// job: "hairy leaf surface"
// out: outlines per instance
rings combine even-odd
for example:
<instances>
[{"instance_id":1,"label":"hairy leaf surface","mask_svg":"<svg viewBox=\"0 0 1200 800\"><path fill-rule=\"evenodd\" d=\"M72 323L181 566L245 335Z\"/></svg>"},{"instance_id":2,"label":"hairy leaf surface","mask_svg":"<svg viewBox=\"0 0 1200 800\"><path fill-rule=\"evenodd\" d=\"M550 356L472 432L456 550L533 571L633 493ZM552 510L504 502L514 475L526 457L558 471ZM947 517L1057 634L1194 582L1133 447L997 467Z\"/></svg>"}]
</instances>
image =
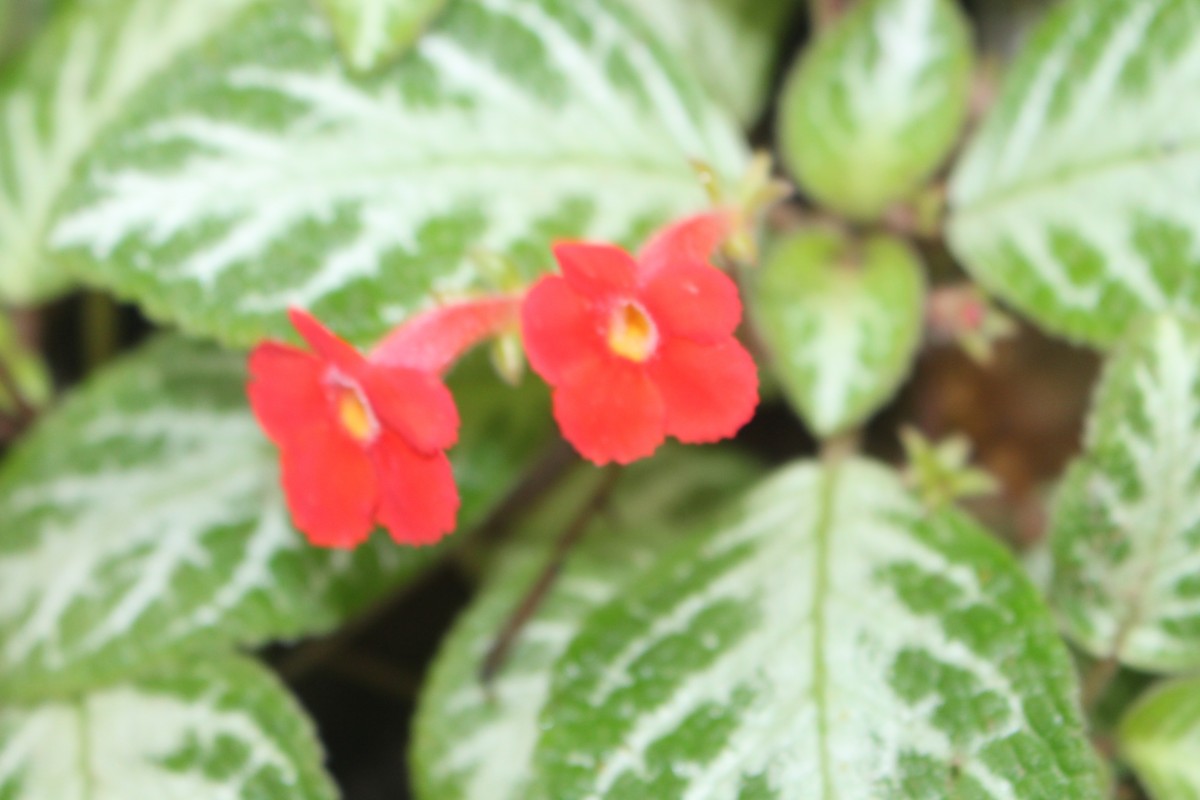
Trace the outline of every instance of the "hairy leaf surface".
<instances>
[{"instance_id":1,"label":"hairy leaf surface","mask_svg":"<svg viewBox=\"0 0 1200 800\"><path fill-rule=\"evenodd\" d=\"M373 70L406 51L413 44L433 18L444 8L448 0L317 0L331 22L344 56L354 69L362 71Z\"/></svg>"},{"instance_id":2,"label":"hairy leaf surface","mask_svg":"<svg viewBox=\"0 0 1200 800\"><path fill-rule=\"evenodd\" d=\"M366 79L349 76L310 0L258 0L146 88L87 160L54 228L53 246L87 278L138 301L154 316L176 322L187 330L238 344L288 332L285 311L290 304L310 308L357 344L367 344L397 321L434 300L491 284L483 253L509 257L527 279L552 266L549 245L554 238L589 237L633 244L664 219L703 207L706 197L689 159L708 161L723 177L741 172L745 150L728 118L623 9L606 0L457 0L399 64Z\"/></svg>"},{"instance_id":3,"label":"hairy leaf surface","mask_svg":"<svg viewBox=\"0 0 1200 800\"><path fill-rule=\"evenodd\" d=\"M58 408L8 457L0 476L0 682L0 691L23 698L87 687L154 664L174 654L220 644L250 645L325 631L414 576L436 556L437 549L401 548L381 532L353 552L313 548L292 526L279 484L277 452L259 430L245 402L243 356L165 337L107 371ZM463 496L460 526L469 528L513 485L545 432L546 402L539 386L522 396L465 373L456 388L466 401L461 444L451 452Z\"/></svg>"},{"instance_id":4,"label":"hairy leaf surface","mask_svg":"<svg viewBox=\"0 0 1200 800\"><path fill-rule=\"evenodd\" d=\"M421 700L412 755L418 796L432 800L525 800L529 797L531 761L538 734L538 714L549 693L554 664L591 611L633 584L641 573L725 499L747 486L757 471L741 458L717 450L667 449L652 460L634 465L620 480L609 503L594 519L582 542L575 548L548 596L521 632L507 662L488 688L480 683L479 670L496 634L548 561L555 541L603 479L601 473L589 467L579 470L543 509L518 522L517 538L504 549L491 577L443 645Z\"/></svg>"},{"instance_id":5,"label":"hairy leaf surface","mask_svg":"<svg viewBox=\"0 0 1200 800\"><path fill-rule=\"evenodd\" d=\"M827 436L860 424L895 392L911 367L922 328L925 280L919 257L903 241L882 236L854 244L835 232L803 232L779 243L767 257L755 286L752 305L784 390L817 435Z\"/></svg>"},{"instance_id":6,"label":"hairy leaf surface","mask_svg":"<svg viewBox=\"0 0 1200 800\"><path fill-rule=\"evenodd\" d=\"M174 666L162 675L121 683L92 692L27 707L0 708L0 798L7 800L119 800L181 798L335 800L339 795L321 765L322 755L308 719L277 680L251 661L229 655Z\"/></svg>"},{"instance_id":7,"label":"hairy leaf surface","mask_svg":"<svg viewBox=\"0 0 1200 800\"><path fill-rule=\"evenodd\" d=\"M1121 757L1135 769L1140 780L1155 800L1195 800L1200 797L1200 766L1195 755L1200 751L1200 678L1185 678L1162 684L1152 690L1128 711L1119 729Z\"/></svg>"},{"instance_id":8,"label":"hairy leaf surface","mask_svg":"<svg viewBox=\"0 0 1200 800\"><path fill-rule=\"evenodd\" d=\"M834 467L806 464L784 469L751 493L707 533L680 544L618 597L592 614L557 664L536 753L540 797L677 797L1012 798L1022 800L1099 799L1099 783L1078 711L1073 667L1045 608L1013 559L972 523L952 511L927 516L886 469L860 460Z\"/></svg>"},{"instance_id":9,"label":"hairy leaf surface","mask_svg":"<svg viewBox=\"0 0 1200 800\"><path fill-rule=\"evenodd\" d=\"M753 124L767 102L772 74L782 41L788 14L795 11L797 4L792 0L622 0L632 9L642 15L648 24L692 69L712 96L734 112L745 126Z\"/></svg>"},{"instance_id":10,"label":"hairy leaf surface","mask_svg":"<svg viewBox=\"0 0 1200 800\"><path fill-rule=\"evenodd\" d=\"M192 48L223 27L253 0L91 0L76 3L58 15L0 91L0 301L31 304L65 290L72 280L57 260L43 249L54 206L60 200L82 158L95 146L99 137L140 90Z\"/></svg>"},{"instance_id":11,"label":"hairy leaf surface","mask_svg":"<svg viewBox=\"0 0 1200 800\"><path fill-rule=\"evenodd\" d=\"M965 19L954 0L863 0L819 37L792 70L781 99L781 147L786 163L804 189L822 203L843 214L862 219L876 219L890 204L912 194L949 153L967 116L972 56L970 36Z\"/></svg>"},{"instance_id":12,"label":"hairy leaf surface","mask_svg":"<svg viewBox=\"0 0 1200 800\"><path fill-rule=\"evenodd\" d=\"M1200 668L1200 469L1200 323L1164 315L1140 327L1107 368L1090 413L1085 453L1070 469L1057 498L1051 532L1055 566L1052 597L1068 634L1095 657L1114 657L1126 664L1148 670L1179 671Z\"/></svg>"},{"instance_id":13,"label":"hairy leaf surface","mask_svg":"<svg viewBox=\"0 0 1200 800\"><path fill-rule=\"evenodd\" d=\"M1200 229L1200 207L1193 187L1200 183L1200 117L1193 112L1200 102L1200 6L1190 0L1070 0L1052 13L1014 63L1001 97L955 173L951 188L950 241L956 253L977 280L1051 330L1089 343L1110 344L1118 340L1135 317L1145 311L1200 309L1200 251L1195 232Z\"/></svg>"}]
</instances>

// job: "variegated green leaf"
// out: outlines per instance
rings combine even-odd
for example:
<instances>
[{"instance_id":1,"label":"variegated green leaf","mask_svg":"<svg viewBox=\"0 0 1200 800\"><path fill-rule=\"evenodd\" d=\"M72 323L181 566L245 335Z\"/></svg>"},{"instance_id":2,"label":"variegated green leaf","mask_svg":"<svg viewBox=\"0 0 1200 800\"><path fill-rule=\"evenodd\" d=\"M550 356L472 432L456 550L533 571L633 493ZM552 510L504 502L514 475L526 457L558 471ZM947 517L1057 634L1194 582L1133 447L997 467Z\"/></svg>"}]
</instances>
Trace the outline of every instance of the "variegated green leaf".
<instances>
[{"instance_id":1,"label":"variegated green leaf","mask_svg":"<svg viewBox=\"0 0 1200 800\"><path fill-rule=\"evenodd\" d=\"M1200 800L1200 763L1196 756L1200 749L1200 678L1192 677L1162 684L1145 696L1128 712L1119 729L1121 755L1134 769L1154 800Z\"/></svg>"},{"instance_id":2,"label":"variegated green leaf","mask_svg":"<svg viewBox=\"0 0 1200 800\"><path fill-rule=\"evenodd\" d=\"M785 161L803 188L820 202L850 217L870 220L918 188L952 149L967 116L972 58L969 30L955 0L865 0L822 35L794 67L782 95L780 143Z\"/></svg>"},{"instance_id":3,"label":"variegated green leaf","mask_svg":"<svg viewBox=\"0 0 1200 800\"><path fill-rule=\"evenodd\" d=\"M0 708L0 798L7 800L259 800L282 797L291 800L334 800L339 795L321 766L322 756L308 719L276 680L255 663L228 655L176 665L159 676L124 682L92 692L28 707Z\"/></svg>"},{"instance_id":4,"label":"variegated green leaf","mask_svg":"<svg viewBox=\"0 0 1200 800\"><path fill-rule=\"evenodd\" d=\"M548 244L553 237L582 235L631 243L664 218L705 204L689 158L711 162L722 176L740 172L745 150L726 117L687 81L660 47L642 38L646 31L610 0L457 0L400 64L370 79L349 78L309 0L259 0L145 90L89 160L55 227L53 243L84 275L142 303L151 314L233 343L286 332L286 306L312 307L349 338L364 344L436 294L452 294L481 283L478 249L510 256L529 277L551 265Z\"/></svg>"},{"instance_id":5,"label":"variegated green leaf","mask_svg":"<svg viewBox=\"0 0 1200 800\"><path fill-rule=\"evenodd\" d=\"M1100 797L1099 782L1076 704L1073 667L1046 610L1010 555L972 523L952 511L926 515L891 472L866 462L850 461L837 466L800 465L785 470L753 492L710 532L681 544L612 601L592 614L555 667L552 693L543 710L536 756L540 795L546 798L793 797L1062 800Z\"/></svg>"},{"instance_id":6,"label":"variegated green leaf","mask_svg":"<svg viewBox=\"0 0 1200 800\"><path fill-rule=\"evenodd\" d=\"M258 429L245 401L242 357L175 339L163 339L109 370L54 412L6 461L0 477L0 692L17 697L41 696L91 686L184 652L225 644L249 645L325 631L412 577L436 556L437 550L402 548L381 533L355 552L314 549L291 525L279 484L277 454ZM544 391L533 383L521 394L464 373L457 386L465 423L460 445L451 452L463 496L460 524L468 528L513 485L547 429Z\"/></svg>"},{"instance_id":7,"label":"variegated green leaf","mask_svg":"<svg viewBox=\"0 0 1200 800\"><path fill-rule=\"evenodd\" d=\"M360 71L371 71L396 58L409 48L446 4L448 0L318 0L333 26L334 32L344 56L353 68Z\"/></svg>"},{"instance_id":8,"label":"variegated green leaf","mask_svg":"<svg viewBox=\"0 0 1200 800\"><path fill-rule=\"evenodd\" d=\"M1150 670L1179 671L1200 668L1200 460L1200 324L1165 315L1141 327L1109 366L1098 390L1088 426L1086 452L1071 468L1058 495L1052 526L1055 569L1052 597L1068 633L1091 654Z\"/></svg>"},{"instance_id":9,"label":"variegated green leaf","mask_svg":"<svg viewBox=\"0 0 1200 800\"><path fill-rule=\"evenodd\" d=\"M67 287L69 279L58 262L43 251L53 206L59 201L82 157L94 146L101 133L143 87L188 50L226 26L251 0L96 0L75 4L58 15L0 93L0 300L27 303L47 298Z\"/></svg>"},{"instance_id":10,"label":"variegated green leaf","mask_svg":"<svg viewBox=\"0 0 1200 800\"><path fill-rule=\"evenodd\" d=\"M1200 257L1194 232L1200 228L1200 206L1192 187L1200 181L1200 119L1192 112L1200 101L1200 6L1190 0L1070 0L1052 14L1016 61L999 101L953 177L951 196L953 211L949 232L953 249L977 280L1048 328L1071 337L1102 344L1115 342L1142 310L1200 309Z\"/></svg>"},{"instance_id":11,"label":"variegated green leaf","mask_svg":"<svg viewBox=\"0 0 1200 800\"><path fill-rule=\"evenodd\" d=\"M793 0L622 0L632 9L641 14L651 28L685 60L713 96L734 112L745 126L754 123L766 102L772 74L783 37L783 29L790 12L794 12L799 4Z\"/></svg>"},{"instance_id":12,"label":"variegated green leaf","mask_svg":"<svg viewBox=\"0 0 1200 800\"><path fill-rule=\"evenodd\" d=\"M863 243L852 242L836 232L807 231L777 243L765 262L753 292L752 305L761 332L772 353L775 369L790 400L817 434L825 437L859 424L891 397L909 371L922 329L925 280L919 257L902 241L889 237L875 237Z\"/></svg>"},{"instance_id":13,"label":"variegated green leaf","mask_svg":"<svg viewBox=\"0 0 1200 800\"><path fill-rule=\"evenodd\" d=\"M553 665L590 611L633 584L654 559L722 501L747 486L755 471L742 459L718 450L666 450L653 460L636 464L620 481L610 504L592 525L532 620L523 628L505 666L488 688L479 683L479 668L494 637L546 563L554 541L597 485L601 474L590 468L576 475L544 510L519 523L518 538L506 548L495 572L442 647L421 700L412 756L418 795L429 800L527 800L533 750L538 734L537 715L549 692Z\"/></svg>"}]
</instances>

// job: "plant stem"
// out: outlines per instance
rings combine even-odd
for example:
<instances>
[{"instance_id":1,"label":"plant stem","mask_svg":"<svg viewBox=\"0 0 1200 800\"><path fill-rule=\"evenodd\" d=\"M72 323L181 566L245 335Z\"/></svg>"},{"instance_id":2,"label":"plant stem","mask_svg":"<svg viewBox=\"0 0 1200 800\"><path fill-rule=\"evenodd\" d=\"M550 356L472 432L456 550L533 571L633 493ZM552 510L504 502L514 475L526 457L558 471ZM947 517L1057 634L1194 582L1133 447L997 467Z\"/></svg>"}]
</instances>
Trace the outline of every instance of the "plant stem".
<instances>
[{"instance_id":1,"label":"plant stem","mask_svg":"<svg viewBox=\"0 0 1200 800\"><path fill-rule=\"evenodd\" d=\"M528 512L544 497L551 492L568 473L570 468L580 461L575 451L560 438L549 444L510 493L487 517L479 526L477 534L473 536L469 546L481 545L492 546L506 537L512 528L511 523L520 516Z\"/></svg>"},{"instance_id":2,"label":"plant stem","mask_svg":"<svg viewBox=\"0 0 1200 800\"><path fill-rule=\"evenodd\" d=\"M822 462L829 466L835 466L858 453L860 447L861 433L857 428L834 436L822 441L820 449L820 457Z\"/></svg>"},{"instance_id":3,"label":"plant stem","mask_svg":"<svg viewBox=\"0 0 1200 800\"><path fill-rule=\"evenodd\" d=\"M521 631L533 616L547 596L570 553L586 532L596 514L605 506L621 473L617 468L610 468L590 496L570 522L556 543L550 558L520 602L510 615L491 645L480 667L480 680L485 686L489 686L505 662Z\"/></svg>"},{"instance_id":4,"label":"plant stem","mask_svg":"<svg viewBox=\"0 0 1200 800\"><path fill-rule=\"evenodd\" d=\"M1092 712L1103 696L1119 669L1119 662L1115 656L1110 656L1092 664L1082 678L1081 695L1083 709L1087 712Z\"/></svg>"},{"instance_id":5,"label":"plant stem","mask_svg":"<svg viewBox=\"0 0 1200 800\"><path fill-rule=\"evenodd\" d=\"M0 357L0 391L8 395L12 400L14 412L12 422L18 430L29 424L36 418L38 411L29 401L24 394L17 380L6 361Z\"/></svg>"}]
</instances>

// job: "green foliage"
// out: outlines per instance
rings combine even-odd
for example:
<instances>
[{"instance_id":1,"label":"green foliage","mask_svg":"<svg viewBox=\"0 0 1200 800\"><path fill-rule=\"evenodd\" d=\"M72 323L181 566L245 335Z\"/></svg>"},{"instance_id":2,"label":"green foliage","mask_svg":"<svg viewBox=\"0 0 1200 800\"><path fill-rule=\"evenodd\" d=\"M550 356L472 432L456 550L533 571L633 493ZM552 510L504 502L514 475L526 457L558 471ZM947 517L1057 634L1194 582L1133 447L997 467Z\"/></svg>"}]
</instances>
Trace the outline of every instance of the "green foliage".
<instances>
[{"instance_id":1,"label":"green foliage","mask_svg":"<svg viewBox=\"0 0 1200 800\"><path fill-rule=\"evenodd\" d=\"M277 453L259 431L245 401L243 357L178 339L165 337L102 374L46 418L0 469L0 664L0 689L9 696L38 697L91 687L175 657L231 644L250 645L326 631L419 573L436 556L437 550L400 548L382 533L353 553L316 549L292 528L279 485ZM467 411L460 446L452 452L463 496L461 526L470 529L513 485L522 467L531 461L547 424L544 392L535 385L515 396L475 370L466 370L455 383Z\"/></svg>"},{"instance_id":2,"label":"green foliage","mask_svg":"<svg viewBox=\"0 0 1200 800\"><path fill-rule=\"evenodd\" d=\"M819 202L851 218L867 220L879 217L891 204L913 193L948 155L966 119L972 62L970 32L953 0L865 0L820 37L793 67L782 96L780 146L784 159L801 186Z\"/></svg>"},{"instance_id":3,"label":"green foliage","mask_svg":"<svg viewBox=\"0 0 1200 800\"><path fill-rule=\"evenodd\" d=\"M969 521L954 512L925 513L888 470L866 462L850 461L837 466L798 465L779 472L735 505L720 521L665 554L627 590L590 614L554 667L552 691L542 710L535 762L540 797L811 796L935 798L955 797L1040 799L1099 798L1099 783L1076 706L1071 663L1045 608L1013 559Z\"/></svg>"},{"instance_id":4,"label":"green foliage","mask_svg":"<svg viewBox=\"0 0 1200 800\"><path fill-rule=\"evenodd\" d=\"M72 283L57 259L46 254L44 247L53 209L70 183L82 158L89 153L102 133L142 89L182 55L229 22L250 0L97 0L77 3L61 12L18 66L10 80L0 86L0 302L31 303L57 295Z\"/></svg>"},{"instance_id":5,"label":"green foliage","mask_svg":"<svg viewBox=\"0 0 1200 800\"><path fill-rule=\"evenodd\" d=\"M478 596L443 645L421 700L412 755L419 797L435 800L474 799L527 800L530 763L539 732L538 713L549 693L553 666L591 611L630 588L664 551L679 541L720 502L746 487L757 472L745 460L720 451L696 452L667 449L651 461L638 464L621 477L609 502L590 524L584 539L573 551L549 594L522 632L505 665L489 686L481 684L478 671L497 632L545 565L564 524L585 505L603 477L591 467L578 469L556 494L517 524L516 539L505 547Z\"/></svg>"},{"instance_id":6,"label":"green foliage","mask_svg":"<svg viewBox=\"0 0 1200 800\"><path fill-rule=\"evenodd\" d=\"M704 205L705 195L688 159L703 159L724 176L738 175L746 153L730 122L660 47L643 41L607 0L458 0L402 62L367 79L349 76L309 0L243 0L244 6L132 97L106 137L91 150L63 204L51 238L57 253L87 279L134 299L154 316L232 344L289 333L284 312L292 304L312 309L334 329L358 344L370 342L432 298L487 287L477 251L504 254L530 279L551 265L547 241L579 235L634 244L657 222Z\"/></svg>"},{"instance_id":7,"label":"green foliage","mask_svg":"<svg viewBox=\"0 0 1200 800\"><path fill-rule=\"evenodd\" d=\"M1121 724L1119 732L1121 755L1134 769L1154 800L1193 800L1200 797L1200 767L1195 756L1200 749L1200 678L1185 678L1161 684L1145 696L1130 710Z\"/></svg>"},{"instance_id":8,"label":"green foliage","mask_svg":"<svg viewBox=\"0 0 1200 800\"><path fill-rule=\"evenodd\" d=\"M621 0L643 17L654 32L683 59L701 81L712 97L731 110L744 125L749 126L757 119L767 101L772 72L781 44L781 28L797 5L794 0Z\"/></svg>"},{"instance_id":9,"label":"green foliage","mask_svg":"<svg viewBox=\"0 0 1200 800\"><path fill-rule=\"evenodd\" d=\"M230 800L260 800L285 797L291 800L336 800L338 793L320 765L322 758L310 724L284 687L252 662L230 656L170 665L159 674L32 706L0 708L0 798L7 800L133 800L137 798L226 798Z\"/></svg>"},{"instance_id":10,"label":"green foliage","mask_svg":"<svg viewBox=\"0 0 1200 800\"><path fill-rule=\"evenodd\" d=\"M1200 208L1193 188L1200 179L1196 142L1200 140L1200 16L1191 0L1069 0L1052 13L1012 66L1000 99L955 172L951 190L950 244L976 279L1052 331L1094 344L1113 344L1144 310L1200 309L1200 259L1194 233L1200 228Z\"/></svg>"},{"instance_id":11,"label":"green foliage","mask_svg":"<svg viewBox=\"0 0 1200 800\"><path fill-rule=\"evenodd\" d=\"M446 5L447 0L317 0L329 19L344 56L355 70L371 71L397 58L411 47L429 24Z\"/></svg>"},{"instance_id":12,"label":"green foliage","mask_svg":"<svg viewBox=\"0 0 1200 800\"><path fill-rule=\"evenodd\" d=\"M970 443L964 436L953 436L936 443L930 441L914 428L901 429L901 438L909 463L906 476L915 493L928 508L935 509L947 506L960 499L994 493L999 488L995 479L986 471L969 466Z\"/></svg>"},{"instance_id":13,"label":"green foliage","mask_svg":"<svg viewBox=\"0 0 1200 800\"><path fill-rule=\"evenodd\" d=\"M861 423L891 397L909 371L921 333L925 283L922 266L916 253L902 241L881 235L859 244L835 232L808 231L779 242L769 253L754 286L751 305L765 341L772 352L775 369L790 400L817 434L827 437Z\"/></svg>"},{"instance_id":14,"label":"green foliage","mask_svg":"<svg viewBox=\"0 0 1200 800\"><path fill-rule=\"evenodd\" d=\"M1052 597L1068 633L1091 654L1147 670L1180 672L1200 668L1200 611L1195 600L1200 593L1200 516L1196 511L1200 472L1200 323L1163 315L1142 325L1109 364L1089 419L1085 453L1069 470L1057 499L1052 526L1055 569Z\"/></svg>"},{"instance_id":15,"label":"green foliage","mask_svg":"<svg viewBox=\"0 0 1200 800\"><path fill-rule=\"evenodd\" d=\"M738 224L720 259L747 290L746 345L767 355L788 401L823 440L863 427L909 376L921 342L960 346L981 361L1017 326L981 299L981 285L1053 333L1113 349L1088 419L1085 447L1058 487L1042 562L1055 619L1012 557L951 504L996 485L968 463L968 443L900 433L911 462L905 475L830 447L826 460L765 471L732 450L673 447L620 473L606 504L596 500L612 474L577 466L534 507L505 508L513 536L472 540L485 563L479 592L443 645L420 699L411 758L416 793L427 800L507 800L828 797L843 798L1093 800L1105 782L1084 731L1077 678L1059 631L1078 643L1093 734L1118 737L1121 756L1157 800L1200 797L1200 679L1176 679L1135 700L1156 674L1200 671L1200 114L1200 5L1194 0L1063 0L1025 44L943 191L933 181L958 143L972 101L989 99L959 0L858 0L804 44L779 98L768 97L795 0L0 0L0 303L45 326L43 353L25 352L0 314L0 437L16 436L28 414L14 395L49 408L29 432L0 447L0 800L335 799L310 722L274 678L233 651L326 632L412 582L478 526L516 486L536 487L553 415L544 385L525 380L518 328L503 331L490 352L509 388L478 352L448 375L464 425L451 456L462 501L459 535L432 549L400 548L382 532L352 552L315 549L291 526L277 456L247 407L245 356L180 334L234 347L291 336L286 309L306 307L355 345L369 346L419 310L483 292L519 292L555 266L550 247L559 239L600 239L635 248L660 224L718 205ZM146 316L177 328L94 374L56 406L43 355L57 356L71 302L40 309L79 281L135 303ZM478 673L494 640L585 508L588 527L489 686ZM779 108L779 151L809 202L767 215L771 168L739 135L769 107ZM655 306L655 320L688 329L698 315ZM704 290L699 277L681 292L642 286L661 303ZM948 285L952 254L980 284ZM777 241L753 273L760 240ZM995 50L984 11L981 46ZM939 302L927 305L927 265Z\"/></svg>"},{"instance_id":16,"label":"green foliage","mask_svg":"<svg viewBox=\"0 0 1200 800\"><path fill-rule=\"evenodd\" d=\"M45 363L37 353L32 352L20 342L12 324L0 315L0 369L7 371L13 382L11 388L0 384L0 412L10 412L18 409L21 402L37 408L49 402L51 394L50 378ZM20 396L14 398L14 390Z\"/></svg>"}]
</instances>

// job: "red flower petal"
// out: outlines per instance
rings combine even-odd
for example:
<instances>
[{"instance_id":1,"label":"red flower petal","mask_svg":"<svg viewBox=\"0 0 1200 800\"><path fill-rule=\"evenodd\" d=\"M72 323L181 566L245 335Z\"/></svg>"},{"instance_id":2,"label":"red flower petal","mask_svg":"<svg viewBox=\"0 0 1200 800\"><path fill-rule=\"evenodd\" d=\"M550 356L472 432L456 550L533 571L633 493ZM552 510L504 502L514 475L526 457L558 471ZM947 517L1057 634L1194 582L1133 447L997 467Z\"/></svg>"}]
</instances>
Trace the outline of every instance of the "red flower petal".
<instances>
[{"instance_id":1,"label":"red flower petal","mask_svg":"<svg viewBox=\"0 0 1200 800\"><path fill-rule=\"evenodd\" d=\"M672 264L658 271L641 292L641 299L663 333L685 337L700 341L712 342L731 335L741 319L742 307L736 284L726 274L711 266L698 262L682 262Z\"/></svg>"},{"instance_id":2,"label":"red flower petal","mask_svg":"<svg viewBox=\"0 0 1200 800\"><path fill-rule=\"evenodd\" d=\"M374 527L373 518L378 495L377 480L367 455L357 444L330 423L323 426L314 426L305 440L291 445L282 452L282 481L295 524L315 545L342 548L355 546L366 540Z\"/></svg>"},{"instance_id":3,"label":"red flower petal","mask_svg":"<svg viewBox=\"0 0 1200 800\"><path fill-rule=\"evenodd\" d=\"M646 281L661 269L678 262L691 263L707 263L716 247L730 234L734 219L733 212L725 210L695 215L684 219L662 229L650 239L640 252L638 261L641 266L641 279Z\"/></svg>"},{"instance_id":4,"label":"red flower petal","mask_svg":"<svg viewBox=\"0 0 1200 800\"><path fill-rule=\"evenodd\" d=\"M365 363L365 358L352 346L338 337L307 311L297 308L291 308L288 313L293 326L318 355L336 367L348 377L357 379Z\"/></svg>"},{"instance_id":5,"label":"red flower petal","mask_svg":"<svg viewBox=\"0 0 1200 800\"><path fill-rule=\"evenodd\" d=\"M665 431L686 443L708 443L732 436L751 419L758 401L758 380L756 367L751 357L735 338L730 337L715 344L700 344L684 339L668 340L650 367L650 373L662 395L665 408Z\"/></svg>"},{"instance_id":6,"label":"red flower petal","mask_svg":"<svg viewBox=\"0 0 1200 800\"><path fill-rule=\"evenodd\" d=\"M614 297L628 297L632 295L636 282L637 264L629 253L614 245L598 243L573 242L557 244L553 249L554 255L560 266L564 277L571 288L589 300L602 302Z\"/></svg>"},{"instance_id":7,"label":"red flower petal","mask_svg":"<svg viewBox=\"0 0 1200 800\"><path fill-rule=\"evenodd\" d=\"M459 418L452 394L437 376L407 368L370 365L362 374L360 381L375 416L383 425L401 435L412 448L427 455L453 445L457 438Z\"/></svg>"},{"instance_id":8,"label":"red flower petal","mask_svg":"<svg viewBox=\"0 0 1200 800\"><path fill-rule=\"evenodd\" d=\"M475 299L436 308L421 313L404 322L378 344L371 352L368 360L373 363L400 366L431 373L442 373L466 350L484 338L516 324L519 298L510 295Z\"/></svg>"},{"instance_id":9,"label":"red flower petal","mask_svg":"<svg viewBox=\"0 0 1200 800\"><path fill-rule=\"evenodd\" d=\"M575 370L593 363L604 355L604 346L596 317L583 298L567 284L566 280L558 276L547 276L540 279L527 294L521 309L522 337L529 362L533 370L549 383L557 385Z\"/></svg>"},{"instance_id":10,"label":"red flower petal","mask_svg":"<svg viewBox=\"0 0 1200 800\"><path fill-rule=\"evenodd\" d=\"M314 425L321 426L328 424L329 411L323 383L325 364L315 356L291 346L273 342L259 344L250 354L249 361L250 380L247 391L255 416L271 440L280 445L304 439Z\"/></svg>"},{"instance_id":11,"label":"red flower petal","mask_svg":"<svg viewBox=\"0 0 1200 800\"><path fill-rule=\"evenodd\" d=\"M455 529L457 511L460 503L450 463L442 451L430 456L423 456L410 449L401 437L385 432L369 452L379 476L381 495L377 516L396 542L412 545L432 544Z\"/></svg>"},{"instance_id":12,"label":"red flower petal","mask_svg":"<svg viewBox=\"0 0 1200 800\"><path fill-rule=\"evenodd\" d=\"M664 438L664 417L663 400L642 366L614 357L600 360L574 373L569 382L559 387L554 393L554 412L563 435L583 457L601 465L611 461L626 464L652 454Z\"/></svg>"}]
</instances>

